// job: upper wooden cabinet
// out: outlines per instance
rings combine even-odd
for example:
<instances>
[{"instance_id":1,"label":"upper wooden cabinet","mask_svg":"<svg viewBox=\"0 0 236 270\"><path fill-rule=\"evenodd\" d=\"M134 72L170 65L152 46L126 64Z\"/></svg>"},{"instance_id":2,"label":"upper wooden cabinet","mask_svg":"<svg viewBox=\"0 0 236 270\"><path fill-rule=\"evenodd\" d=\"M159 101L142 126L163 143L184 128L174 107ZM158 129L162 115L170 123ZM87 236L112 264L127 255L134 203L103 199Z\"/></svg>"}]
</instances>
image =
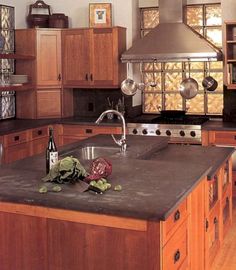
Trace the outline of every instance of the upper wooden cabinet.
<instances>
[{"instance_id":1,"label":"upper wooden cabinet","mask_svg":"<svg viewBox=\"0 0 236 270\"><path fill-rule=\"evenodd\" d=\"M126 29L121 27L114 27L112 28L103 28L69 29L62 30L62 52L63 74L63 85L66 87L101 88L99 87L112 88L120 87L120 83L126 76L126 68L125 64L122 64L120 60L121 53L126 50Z\"/></svg>"},{"instance_id":2,"label":"upper wooden cabinet","mask_svg":"<svg viewBox=\"0 0 236 270\"><path fill-rule=\"evenodd\" d=\"M61 29L39 29L19 29L15 31L16 45L16 54L26 54L33 55L35 58L31 61L22 61L18 60L16 64L16 74L27 74L33 86L31 91L18 94L16 104L17 118L54 118L61 117L61 73Z\"/></svg>"},{"instance_id":3,"label":"upper wooden cabinet","mask_svg":"<svg viewBox=\"0 0 236 270\"><path fill-rule=\"evenodd\" d=\"M227 21L229 22L225 22L224 27L225 25L225 38L224 42L225 58L225 85L226 83L228 89L236 89L236 21Z\"/></svg>"},{"instance_id":4,"label":"upper wooden cabinet","mask_svg":"<svg viewBox=\"0 0 236 270\"><path fill-rule=\"evenodd\" d=\"M37 30L37 87L44 86L48 87L51 86L61 86L61 30Z\"/></svg>"}]
</instances>

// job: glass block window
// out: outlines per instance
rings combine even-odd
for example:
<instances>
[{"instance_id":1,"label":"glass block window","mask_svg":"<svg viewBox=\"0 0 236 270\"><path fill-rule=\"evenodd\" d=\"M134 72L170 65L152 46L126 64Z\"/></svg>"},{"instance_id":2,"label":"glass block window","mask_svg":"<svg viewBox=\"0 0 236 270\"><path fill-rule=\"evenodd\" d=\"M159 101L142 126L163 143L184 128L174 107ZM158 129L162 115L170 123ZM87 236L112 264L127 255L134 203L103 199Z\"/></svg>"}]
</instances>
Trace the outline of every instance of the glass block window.
<instances>
[{"instance_id":1,"label":"glass block window","mask_svg":"<svg viewBox=\"0 0 236 270\"><path fill-rule=\"evenodd\" d=\"M223 105L223 62L211 62L210 64L205 62L191 62L189 67L188 63L182 62L171 62L169 63L143 63L141 67L143 81L146 85L143 95L143 113L159 113L159 109L166 110L187 110L187 114L210 115L222 115ZM222 49L222 29L221 6L218 2L215 4L206 4L188 5L186 11L186 23L218 47ZM141 8L141 37L145 36L153 28L159 24L159 12L158 8ZM195 98L188 100L183 99L179 93L179 86L183 79L188 77L189 75L197 81L199 85L199 92ZM216 79L218 83L217 89L212 92L205 91L202 85L202 81L208 74Z\"/></svg>"}]
</instances>

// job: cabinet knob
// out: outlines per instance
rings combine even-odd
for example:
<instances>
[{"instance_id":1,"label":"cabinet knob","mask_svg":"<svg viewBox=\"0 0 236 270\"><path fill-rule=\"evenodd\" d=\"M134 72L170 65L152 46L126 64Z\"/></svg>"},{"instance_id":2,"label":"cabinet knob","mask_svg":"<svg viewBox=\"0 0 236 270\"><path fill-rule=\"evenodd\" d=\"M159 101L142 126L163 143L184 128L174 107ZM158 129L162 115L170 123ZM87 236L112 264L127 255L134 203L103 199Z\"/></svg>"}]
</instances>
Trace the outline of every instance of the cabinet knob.
<instances>
[{"instance_id":1,"label":"cabinet knob","mask_svg":"<svg viewBox=\"0 0 236 270\"><path fill-rule=\"evenodd\" d=\"M177 210L174 215L174 222L178 221L180 218L180 212L181 211Z\"/></svg>"},{"instance_id":2,"label":"cabinet knob","mask_svg":"<svg viewBox=\"0 0 236 270\"><path fill-rule=\"evenodd\" d=\"M88 81L88 74L85 75L85 80Z\"/></svg>"},{"instance_id":3,"label":"cabinet knob","mask_svg":"<svg viewBox=\"0 0 236 270\"><path fill-rule=\"evenodd\" d=\"M42 135L42 130L38 130L37 133L38 135Z\"/></svg>"},{"instance_id":4,"label":"cabinet knob","mask_svg":"<svg viewBox=\"0 0 236 270\"><path fill-rule=\"evenodd\" d=\"M59 74L58 77L58 81L61 81L61 74Z\"/></svg>"},{"instance_id":5,"label":"cabinet knob","mask_svg":"<svg viewBox=\"0 0 236 270\"><path fill-rule=\"evenodd\" d=\"M181 255L179 250L177 250L174 255L174 263L175 263L180 259L180 255Z\"/></svg>"},{"instance_id":6,"label":"cabinet knob","mask_svg":"<svg viewBox=\"0 0 236 270\"><path fill-rule=\"evenodd\" d=\"M86 134L92 134L93 132L93 130L91 129L87 129L85 130Z\"/></svg>"},{"instance_id":7,"label":"cabinet knob","mask_svg":"<svg viewBox=\"0 0 236 270\"><path fill-rule=\"evenodd\" d=\"M14 141L19 141L20 138L19 135L18 135L14 137Z\"/></svg>"},{"instance_id":8,"label":"cabinet knob","mask_svg":"<svg viewBox=\"0 0 236 270\"><path fill-rule=\"evenodd\" d=\"M93 81L93 74L90 74L90 80Z\"/></svg>"}]
</instances>

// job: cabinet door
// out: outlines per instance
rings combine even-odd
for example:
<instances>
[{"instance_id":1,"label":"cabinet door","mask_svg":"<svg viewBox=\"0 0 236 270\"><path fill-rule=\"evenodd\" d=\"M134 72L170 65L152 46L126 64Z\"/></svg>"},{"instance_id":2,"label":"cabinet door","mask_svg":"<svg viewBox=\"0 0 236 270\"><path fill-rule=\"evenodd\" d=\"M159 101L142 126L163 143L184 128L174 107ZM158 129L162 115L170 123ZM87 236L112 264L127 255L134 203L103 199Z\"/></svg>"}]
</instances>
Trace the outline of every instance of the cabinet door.
<instances>
[{"instance_id":1,"label":"cabinet door","mask_svg":"<svg viewBox=\"0 0 236 270\"><path fill-rule=\"evenodd\" d=\"M37 91L37 118L56 118L61 116L61 93L60 89L46 89L48 90Z\"/></svg>"},{"instance_id":2,"label":"cabinet door","mask_svg":"<svg viewBox=\"0 0 236 270\"><path fill-rule=\"evenodd\" d=\"M21 215L10 213L4 213L0 212L0 229L1 233L0 242L0 258L1 264L0 268L4 270L22 269L27 270L38 270L47 269L47 252L46 239L47 241L46 232L46 220L42 218Z\"/></svg>"},{"instance_id":3,"label":"cabinet door","mask_svg":"<svg viewBox=\"0 0 236 270\"><path fill-rule=\"evenodd\" d=\"M90 78L93 85L101 85L99 86L113 85L114 73L114 68L113 45L114 47L113 40L113 32L112 28L106 28L104 29L92 29L92 45L91 56L92 66Z\"/></svg>"},{"instance_id":4,"label":"cabinet door","mask_svg":"<svg viewBox=\"0 0 236 270\"><path fill-rule=\"evenodd\" d=\"M37 33L37 86L48 86L46 87L53 86L61 86L61 32L58 30L38 30Z\"/></svg>"},{"instance_id":5,"label":"cabinet door","mask_svg":"<svg viewBox=\"0 0 236 270\"><path fill-rule=\"evenodd\" d=\"M213 262L219 250L220 246L220 202L218 201L213 210L210 214L206 216L206 224L205 245L205 269L209 269Z\"/></svg>"},{"instance_id":6,"label":"cabinet door","mask_svg":"<svg viewBox=\"0 0 236 270\"><path fill-rule=\"evenodd\" d=\"M84 86L89 85L90 71L90 33L89 29L78 29L74 30L62 30L62 46L63 68L63 84L68 87L79 86Z\"/></svg>"}]
</instances>

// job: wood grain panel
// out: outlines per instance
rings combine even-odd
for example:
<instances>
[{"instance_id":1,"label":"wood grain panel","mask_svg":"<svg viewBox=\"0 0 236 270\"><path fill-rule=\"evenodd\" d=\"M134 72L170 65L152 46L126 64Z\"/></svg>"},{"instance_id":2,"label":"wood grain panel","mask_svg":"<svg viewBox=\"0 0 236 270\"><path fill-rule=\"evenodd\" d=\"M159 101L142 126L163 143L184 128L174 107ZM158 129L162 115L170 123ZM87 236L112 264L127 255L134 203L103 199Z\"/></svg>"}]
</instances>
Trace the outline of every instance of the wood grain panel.
<instances>
[{"instance_id":1,"label":"wood grain panel","mask_svg":"<svg viewBox=\"0 0 236 270\"><path fill-rule=\"evenodd\" d=\"M136 219L119 217L97 214L76 211L59 209L47 208L38 206L34 206L19 204L1 202L0 207L0 211L4 212L15 213L26 215L62 220L82 223L87 224L92 224L100 226L106 226L114 228L119 228L132 230L143 231L147 231L147 225L146 221Z\"/></svg>"},{"instance_id":2,"label":"wood grain panel","mask_svg":"<svg viewBox=\"0 0 236 270\"><path fill-rule=\"evenodd\" d=\"M90 33L88 29L78 29L74 30L68 29L62 31L62 48L63 70L63 83L65 86L76 85L88 85L90 81L88 81L90 73Z\"/></svg>"},{"instance_id":3,"label":"wood grain panel","mask_svg":"<svg viewBox=\"0 0 236 270\"><path fill-rule=\"evenodd\" d=\"M61 30L54 30L50 29L48 30L44 30L38 29L37 32L37 87L43 86L50 87L48 86L61 87L61 75L62 77L61 70Z\"/></svg>"},{"instance_id":4,"label":"wood grain panel","mask_svg":"<svg viewBox=\"0 0 236 270\"><path fill-rule=\"evenodd\" d=\"M190 229L189 227L190 237L189 242L191 267L190 268L191 270L195 270L204 269L204 250L205 246L204 242L205 230L205 205L204 200L205 188L205 184L204 182L208 180L206 179L199 184L191 194L190 197Z\"/></svg>"},{"instance_id":5,"label":"wood grain panel","mask_svg":"<svg viewBox=\"0 0 236 270\"><path fill-rule=\"evenodd\" d=\"M1 264L0 268L3 270L13 270L17 269L22 270L37 270L48 269L46 264L47 260L46 243L47 239L46 234L46 220L41 218L20 215L8 213L0 213L0 229L1 233L0 242L0 260Z\"/></svg>"},{"instance_id":6,"label":"wood grain panel","mask_svg":"<svg viewBox=\"0 0 236 270\"><path fill-rule=\"evenodd\" d=\"M48 220L48 232L49 254L50 261L49 266L49 270L61 270L68 269L73 270L82 269L99 270L110 269L119 270L123 269L136 270L140 270L147 269L147 248L144 244L146 240L146 233L120 229L117 229L100 226L87 225L69 222Z\"/></svg>"},{"instance_id":7,"label":"wood grain panel","mask_svg":"<svg viewBox=\"0 0 236 270\"><path fill-rule=\"evenodd\" d=\"M37 118L56 118L61 116L61 93L60 89L53 89L49 90L37 91Z\"/></svg>"}]
</instances>

